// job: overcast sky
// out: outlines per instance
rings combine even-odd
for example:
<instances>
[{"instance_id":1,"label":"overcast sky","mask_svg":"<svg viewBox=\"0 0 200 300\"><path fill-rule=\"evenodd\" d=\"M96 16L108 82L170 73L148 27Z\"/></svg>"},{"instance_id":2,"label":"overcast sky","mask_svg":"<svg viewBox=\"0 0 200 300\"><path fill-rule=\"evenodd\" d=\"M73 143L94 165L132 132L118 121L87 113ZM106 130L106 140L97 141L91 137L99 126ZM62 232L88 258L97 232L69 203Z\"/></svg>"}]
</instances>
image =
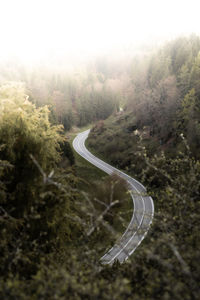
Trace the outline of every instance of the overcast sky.
<instances>
[{"instance_id":1,"label":"overcast sky","mask_svg":"<svg viewBox=\"0 0 200 300\"><path fill-rule=\"evenodd\" d=\"M33 60L54 53L58 54L69 53L80 56L97 54L126 45L131 44L138 45L139 43L153 40L157 38L165 37L170 38L180 34L200 33L200 0L94 0L0 0L0 56L14 55L27 60Z\"/></svg>"}]
</instances>

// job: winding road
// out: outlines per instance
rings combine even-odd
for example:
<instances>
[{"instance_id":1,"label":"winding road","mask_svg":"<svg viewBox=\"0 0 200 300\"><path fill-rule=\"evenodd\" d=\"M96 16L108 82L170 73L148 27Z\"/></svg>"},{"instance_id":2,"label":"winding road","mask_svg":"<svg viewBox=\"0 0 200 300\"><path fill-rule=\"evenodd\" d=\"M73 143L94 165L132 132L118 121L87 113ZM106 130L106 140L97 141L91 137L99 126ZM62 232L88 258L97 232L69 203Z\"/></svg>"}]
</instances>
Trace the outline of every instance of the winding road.
<instances>
[{"instance_id":1,"label":"winding road","mask_svg":"<svg viewBox=\"0 0 200 300\"><path fill-rule=\"evenodd\" d=\"M108 264L112 265L116 259L121 263L122 263L128 259L129 257L141 243L147 233L150 226L152 222L154 213L154 204L152 198L147 195L145 187L139 182L133 178L121 171L108 164L96 157L87 150L85 146L85 141L89 135L90 129L78 134L73 141L73 147L77 153L88 161L108 174L116 173L119 176L127 181L131 194L134 208L132 217L130 222L126 230L118 242L100 259L103 264Z\"/></svg>"}]
</instances>

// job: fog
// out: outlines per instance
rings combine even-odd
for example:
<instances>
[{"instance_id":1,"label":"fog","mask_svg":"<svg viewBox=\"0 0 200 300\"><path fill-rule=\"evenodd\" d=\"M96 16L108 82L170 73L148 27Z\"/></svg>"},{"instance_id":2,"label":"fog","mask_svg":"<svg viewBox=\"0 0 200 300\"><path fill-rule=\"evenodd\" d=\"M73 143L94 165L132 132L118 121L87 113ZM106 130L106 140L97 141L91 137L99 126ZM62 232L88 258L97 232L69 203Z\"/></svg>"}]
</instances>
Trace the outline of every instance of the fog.
<instances>
[{"instance_id":1,"label":"fog","mask_svg":"<svg viewBox=\"0 0 200 300\"><path fill-rule=\"evenodd\" d=\"M107 53L117 52L126 49L140 49L142 45L150 43L157 44L163 41L172 39L178 35L187 35L193 33L199 34L200 28L199 10L200 4L198 0L170 0L166 1L160 0L93 0L39 0L7 0L5 1L1 0L0 34L1 38L0 58L15 57L27 63L34 63L35 61L48 60L49 62L56 57L68 57L69 59L82 60Z\"/></svg>"}]
</instances>

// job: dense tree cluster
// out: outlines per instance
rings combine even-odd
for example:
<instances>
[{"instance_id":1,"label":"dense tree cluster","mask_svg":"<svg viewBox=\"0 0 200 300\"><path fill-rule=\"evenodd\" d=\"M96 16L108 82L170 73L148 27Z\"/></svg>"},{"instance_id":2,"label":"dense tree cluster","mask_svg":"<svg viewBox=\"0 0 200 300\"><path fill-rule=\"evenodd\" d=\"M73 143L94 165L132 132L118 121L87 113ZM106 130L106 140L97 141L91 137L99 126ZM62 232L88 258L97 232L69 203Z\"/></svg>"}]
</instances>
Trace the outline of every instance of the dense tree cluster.
<instances>
[{"instance_id":1,"label":"dense tree cluster","mask_svg":"<svg viewBox=\"0 0 200 300\"><path fill-rule=\"evenodd\" d=\"M199 152L200 130L200 98L198 89L199 77L198 69L200 45L200 39L195 36L188 38L180 38L168 44L155 54L146 57L142 60L135 59L133 63L134 68L131 72L132 80L132 89L129 94L125 111L118 114L104 122L97 123L93 128L89 137L88 146L102 157L116 166L126 170L146 185L154 200L155 206L155 214L152 231L148 236L145 242L148 246L140 247L133 258L135 271L130 273L127 266L119 267L120 272L125 269L135 289L138 289L138 299L198 299L200 293L198 282L200 271L196 263L199 258L198 250L199 246L198 230L199 226L200 172ZM140 260L141 266L137 265Z\"/></svg>"},{"instance_id":2,"label":"dense tree cluster","mask_svg":"<svg viewBox=\"0 0 200 300\"><path fill-rule=\"evenodd\" d=\"M78 126L84 126L90 123L98 120L105 119L114 112L119 109L119 102L120 98L110 84L110 80L107 74L102 73L101 68L98 67L98 62L92 67L76 68L72 71L65 71L62 67L58 68L51 66L47 67L45 64L31 69L16 62L12 62L8 63L0 63L1 72L0 77L0 85L13 80L25 83L27 92L30 96L29 100L38 106L44 105L44 104L48 105L51 112L51 121L57 124L63 124L65 130L69 130L73 125ZM112 73L111 78L115 75Z\"/></svg>"},{"instance_id":3,"label":"dense tree cluster","mask_svg":"<svg viewBox=\"0 0 200 300\"><path fill-rule=\"evenodd\" d=\"M177 147L177 143L181 140L177 137L182 133L186 136L190 146L194 152L198 157L199 137L200 104L199 81L199 75L200 39L196 35L189 38L180 38L168 44L146 60L146 64L142 63L140 73L143 73L139 78L135 70L132 71L133 87L134 93L130 95L127 108L127 111L132 111L136 118L136 124L139 130L147 126L150 134L153 138L155 137L159 140L161 144L171 144L172 148Z\"/></svg>"},{"instance_id":4,"label":"dense tree cluster","mask_svg":"<svg viewBox=\"0 0 200 300\"><path fill-rule=\"evenodd\" d=\"M50 112L47 107L37 107L29 101L22 84L13 83L4 85L0 89L0 216L0 227L1 239L0 250L1 254L0 261L0 299L82 299L86 298L95 299L108 299L112 296L119 298L130 294L126 279L120 289L121 278L114 279L113 284L109 285L109 280L101 276L101 267L99 262L102 252L106 250L101 240L105 239L108 246L113 239L107 230L109 218L111 224L115 222L113 212L108 208L109 215L105 214L105 207L112 201L117 204L115 211L120 205L120 200L126 198L126 189L123 182L114 177L106 180L105 184L98 185L97 181L90 196L77 189L78 179L73 168L74 159L72 151L62 132L62 125L52 125L49 121ZM100 230L105 215L104 229ZM68 165L63 164L63 159L68 160ZM105 190L113 196L105 194ZM94 194L97 202L93 201ZM97 243L96 251L93 249ZM89 184L85 178L85 184Z\"/></svg>"},{"instance_id":5,"label":"dense tree cluster","mask_svg":"<svg viewBox=\"0 0 200 300\"><path fill-rule=\"evenodd\" d=\"M112 124L111 122L105 123L104 127L108 126L99 137L97 145L105 145L105 140L109 141L104 148L99 146L100 150L108 157L109 152L115 149L114 153L111 158L112 162L118 164L117 159L122 168L131 164L131 153L137 148L135 141L142 137L144 143L148 149L148 154L152 155L163 150L167 151L171 156L178 154L179 151L184 151L181 137L181 133L186 137L193 155L199 159L200 123L200 97L198 85L199 79L199 65L200 39L196 35L189 38L180 38L167 44L154 54L154 53L144 57L138 57L134 59L130 69L130 76L132 79L129 83L129 87L126 99L125 112L117 115ZM101 130L98 124L93 131L93 137L97 137ZM91 145L94 144L91 136ZM112 126L116 129L112 132ZM109 130L108 128L110 123L111 125ZM127 138L131 135L131 139Z\"/></svg>"},{"instance_id":6,"label":"dense tree cluster","mask_svg":"<svg viewBox=\"0 0 200 300\"><path fill-rule=\"evenodd\" d=\"M19 65L15 70L7 65L0 75L0 82L11 80L24 81L26 85L9 83L0 87L0 228L1 232L0 283L0 299L158 299L200 299L199 280L200 273L199 262L200 167L199 156L200 126L200 89L199 85L200 53L200 39L194 35L189 38L181 38L169 43L159 51L144 57L138 56L123 67L114 63L109 63L106 59L98 60L91 68L92 72L81 72L70 76L64 72L49 72L43 69L28 72ZM74 124L81 125L101 119L93 128L87 145L102 157L118 167L122 168L143 182L154 199L155 213L153 224L144 241L123 266L116 263L111 267L100 265L99 258L114 242L118 236L116 230L123 231L131 216L130 211L132 203L126 204L122 199L130 200L124 182L115 176L105 179L100 183L96 178L96 170L92 172L84 161L82 167L82 179L77 177L78 165L74 166L74 157L71 147L63 135L61 122L67 130ZM124 111L118 111L119 103L124 105ZM115 112L108 120L104 121L112 112Z\"/></svg>"},{"instance_id":7,"label":"dense tree cluster","mask_svg":"<svg viewBox=\"0 0 200 300\"><path fill-rule=\"evenodd\" d=\"M1 253L0 274L9 281L13 278L21 280L29 278L38 271L40 263L45 259L64 248L66 244L71 242L72 236L71 227L79 229L77 226L64 215L73 211L74 188L76 180L73 174L68 174L57 167L62 158L61 148L65 149L64 154L67 159L68 153L70 158L71 153L67 149L67 142L61 132L61 126L52 126L48 118L49 112L47 107L37 108L29 101L27 96L24 91L24 87L20 84L8 84L0 88L0 180L1 188L0 211L1 243L0 249ZM7 292L3 290L4 284L1 284L2 299L6 299Z\"/></svg>"}]
</instances>

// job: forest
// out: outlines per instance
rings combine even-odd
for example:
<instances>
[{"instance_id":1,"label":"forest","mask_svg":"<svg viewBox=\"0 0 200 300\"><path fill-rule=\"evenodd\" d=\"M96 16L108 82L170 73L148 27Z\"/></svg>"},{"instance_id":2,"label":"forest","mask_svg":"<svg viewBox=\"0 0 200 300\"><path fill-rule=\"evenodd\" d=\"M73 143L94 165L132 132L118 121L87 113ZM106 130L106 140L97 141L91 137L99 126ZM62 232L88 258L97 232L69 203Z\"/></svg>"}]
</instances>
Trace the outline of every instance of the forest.
<instances>
[{"instance_id":1,"label":"forest","mask_svg":"<svg viewBox=\"0 0 200 300\"><path fill-rule=\"evenodd\" d=\"M199 248L200 180L200 38L194 34L188 37L181 37L153 49L145 49L140 53L118 58L102 56L70 69L65 62L49 66L45 64L30 68L17 61L0 62L0 225L1 231L0 256L0 299L166 299L199 299L200 293L199 283L200 269L198 262L200 258ZM92 128L87 143L88 149L94 154L142 182L154 200L155 212L153 223L145 239L130 258L123 265L116 262L111 266L105 266L100 263L100 258L124 231L130 219L132 209L126 183L115 175L109 177L79 157L73 150L71 144L75 135L86 128ZM102 206L109 202L111 197L117 204L104 216Z\"/></svg>"}]
</instances>

